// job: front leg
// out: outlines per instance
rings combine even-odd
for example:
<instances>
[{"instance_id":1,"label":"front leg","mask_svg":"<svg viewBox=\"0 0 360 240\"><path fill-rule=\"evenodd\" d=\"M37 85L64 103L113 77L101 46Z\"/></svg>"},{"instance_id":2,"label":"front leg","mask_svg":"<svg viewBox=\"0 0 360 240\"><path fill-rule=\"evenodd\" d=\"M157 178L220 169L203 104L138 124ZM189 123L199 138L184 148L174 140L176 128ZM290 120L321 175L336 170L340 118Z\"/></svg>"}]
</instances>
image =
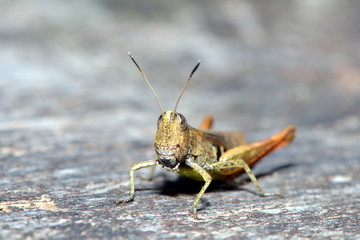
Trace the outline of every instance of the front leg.
<instances>
[{"instance_id":1,"label":"front leg","mask_svg":"<svg viewBox=\"0 0 360 240\"><path fill-rule=\"evenodd\" d=\"M198 203L204 194L206 190L210 184L212 180L212 178L207 171L197 164L192 161L192 159L187 159L185 163L190 167L194 169L195 171L201 175L205 182L205 183L195 199L192 205L193 212L195 220L196 219L198 219L197 214L197 208Z\"/></svg>"},{"instance_id":2,"label":"front leg","mask_svg":"<svg viewBox=\"0 0 360 240\"><path fill-rule=\"evenodd\" d=\"M155 160L147 160L149 161L144 161L134 164L130 169L130 187L129 196L125 198L116 200L115 203L115 204L126 203L131 201L134 199L135 193L134 175L134 171L135 171L139 169L148 167L153 166L155 166L157 161Z\"/></svg>"}]
</instances>

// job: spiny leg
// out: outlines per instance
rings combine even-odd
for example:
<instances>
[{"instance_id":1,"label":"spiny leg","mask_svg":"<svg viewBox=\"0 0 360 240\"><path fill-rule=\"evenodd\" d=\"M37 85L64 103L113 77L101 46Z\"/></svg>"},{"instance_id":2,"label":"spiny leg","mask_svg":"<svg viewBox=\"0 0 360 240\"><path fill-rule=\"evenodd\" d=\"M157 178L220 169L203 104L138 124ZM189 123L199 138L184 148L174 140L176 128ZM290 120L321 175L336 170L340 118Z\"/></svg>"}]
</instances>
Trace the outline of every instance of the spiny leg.
<instances>
[{"instance_id":1,"label":"spiny leg","mask_svg":"<svg viewBox=\"0 0 360 240\"><path fill-rule=\"evenodd\" d=\"M249 177L254 184L258 191L258 194L263 197L274 196L281 196L281 194L279 193L274 193L264 192L259 183L257 179L250 168L246 163L245 161L241 160L243 163L243 167Z\"/></svg>"},{"instance_id":2,"label":"spiny leg","mask_svg":"<svg viewBox=\"0 0 360 240\"><path fill-rule=\"evenodd\" d=\"M251 169L246 162L242 159L235 159L237 160L232 160L222 161L215 163L211 165L212 170L222 175L231 175L242 170L243 169L247 174L255 186L257 190L259 195L263 197L280 195L282 194L276 193L272 193L264 192L259 183L256 177L253 173Z\"/></svg>"},{"instance_id":3,"label":"spiny leg","mask_svg":"<svg viewBox=\"0 0 360 240\"><path fill-rule=\"evenodd\" d=\"M200 166L189 159L187 159L186 162L186 164L192 168L202 176L205 182L205 183L195 199L192 205L193 212L195 220L196 219L198 219L197 214L197 208L196 208L198 204L212 180L212 178L206 170L205 170Z\"/></svg>"},{"instance_id":4,"label":"spiny leg","mask_svg":"<svg viewBox=\"0 0 360 240\"><path fill-rule=\"evenodd\" d=\"M134 164L130 169L130 185L129 196L125 198L116 200L115 203L116 204L124 203L132 201L134 199L135 193L134 175L134 171L138 170L139 169L148 167L157 165L156 164L156 160L147 160L149 161L145 161Z\"/></svg>"}]
</instances>

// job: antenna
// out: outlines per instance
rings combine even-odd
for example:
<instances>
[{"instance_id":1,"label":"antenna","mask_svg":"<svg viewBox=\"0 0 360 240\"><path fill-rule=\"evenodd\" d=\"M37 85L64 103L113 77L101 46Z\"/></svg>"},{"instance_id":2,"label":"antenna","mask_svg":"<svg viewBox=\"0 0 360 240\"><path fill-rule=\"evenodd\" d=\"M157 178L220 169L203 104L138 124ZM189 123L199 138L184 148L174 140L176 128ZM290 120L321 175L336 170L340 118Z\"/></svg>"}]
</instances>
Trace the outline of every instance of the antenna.
<instances>
[{"instance_id":1,"label":"antenna","mask_svg":"<svg viewBox=\"0 0 360 240\"><path fill-rule=\"evenodd\" d=\"M198 68L201 62L200 60L199 60L191 72L188 79L179 96L176 102L175 107L173 111L175 113L179 102L189 83L192 77L192 76Z\"/></svg>"},{"instance_id":2,"label":"antenna","mask_svg":"<svg viewBox=\"0 0 360 240\"><path fill-rule=\"evenodd\" d=\"M128 54L133 62L136 66L140 72L142 76L154 94L156 98L156 100L160 108L162 114L164 112L159 97L154 89L148 80L146 76L137 63L130 52L128 52Z\"/></svg>"}]
</instances>

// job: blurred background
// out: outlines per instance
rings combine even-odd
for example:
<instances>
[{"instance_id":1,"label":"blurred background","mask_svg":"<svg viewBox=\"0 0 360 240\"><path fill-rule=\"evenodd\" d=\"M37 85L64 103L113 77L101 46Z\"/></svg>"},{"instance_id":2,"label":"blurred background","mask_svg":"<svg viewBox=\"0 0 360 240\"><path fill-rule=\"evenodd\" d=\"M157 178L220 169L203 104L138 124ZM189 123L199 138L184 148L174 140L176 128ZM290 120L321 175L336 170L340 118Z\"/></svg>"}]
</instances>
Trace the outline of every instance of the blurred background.
<instances>
[{"instance_id":1,"label":"blurred background","mask_svg":"<svg viewBox=\"0 0 360 240\"><path fill-rule=\"evenodd\" d=\"M184 113L191 125L197 126L204 114L213 114L216 118L215 127L222 130L268 131L273 132L288 124L294 124L303 127L332 124L342 120L350 124L359 124L360 84L359 12L360 4L352 0L334 1L323 0L265 1L169 1L82 0L78 1L11 1L1 0L0 5L0 128L9 129L20 125L31 128L35 127L62 130L72 126L92 131L103 130L121 142L133 137L151 139L159 111L155 99L126 52L131 51L157 91L165 109L172 109L177 97L195 63L199 58L202 62L180 103L178 111Z\"/></svg>"},{"instance_id":2,"label":"blurred background","mask_svg":"<svg viewBox=\"0 0 360 240\"><path fill-rule=\"evenodd\" d=\"M226 236L246 236L250 239L265 239L280 232L286 240L295 235L308 237L357 235L359 204L360 74L360 0L246 0L200 1L60 0L43 1L33 0L0 0L0 230L0 238L9 239L41 238L48 239L50 235L57 239L109 238L120 235L133 240L142 228L142 237L167 238L178 236L210 236L222 238ZM140 201L116 208L112 201L125 194L129 184L128 170L131 164L154 157L153 142L159 110L155 98L128 55L131 51L156 90L165 109L172 109L180 92L197 61L202 61L180 102L178 111L185 115L190 125L197 127L205 114L214 114L216 130L244 130L250 141L264 139L290 124L298 125L298 133L294 143L258 164L256 173L262 172L261 184L269 191L279 191L286 194L284 199L261 199L244 191L222 189L206 193L205 200L209 202L200 213L207 218L217 218L214 222L194 222L189 216L190 205L196 191L180 196L187 188L181 181L176 185L167 184L175 175L157 173L154 183L138 182ZM175 194L164 196L165 189ZM243 188L253 189L250 183Z\"/></svg>"}]
</instances>

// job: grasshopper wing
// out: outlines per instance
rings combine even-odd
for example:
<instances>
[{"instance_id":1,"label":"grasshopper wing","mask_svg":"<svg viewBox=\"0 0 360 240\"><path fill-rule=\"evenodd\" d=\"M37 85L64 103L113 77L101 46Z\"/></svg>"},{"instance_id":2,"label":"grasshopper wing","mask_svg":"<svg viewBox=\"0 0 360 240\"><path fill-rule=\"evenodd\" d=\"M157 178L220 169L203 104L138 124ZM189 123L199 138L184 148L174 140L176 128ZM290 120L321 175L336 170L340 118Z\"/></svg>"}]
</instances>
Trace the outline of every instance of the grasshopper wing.
<instances>
[{"instance_id":1,"label":"grasshopper wing","mask_svg":"<svg viewBox=\"0 0 360 240\"><path fill-rule=\"evenodd\" d=\"M218 145L222 146L226 149L230 149L247 143L246 139L243 133L239 131L231 131L225 132L219 131L205 130L201 130L203 133L206 139L216 145Z\"/></svg>"}]
</instances>

